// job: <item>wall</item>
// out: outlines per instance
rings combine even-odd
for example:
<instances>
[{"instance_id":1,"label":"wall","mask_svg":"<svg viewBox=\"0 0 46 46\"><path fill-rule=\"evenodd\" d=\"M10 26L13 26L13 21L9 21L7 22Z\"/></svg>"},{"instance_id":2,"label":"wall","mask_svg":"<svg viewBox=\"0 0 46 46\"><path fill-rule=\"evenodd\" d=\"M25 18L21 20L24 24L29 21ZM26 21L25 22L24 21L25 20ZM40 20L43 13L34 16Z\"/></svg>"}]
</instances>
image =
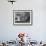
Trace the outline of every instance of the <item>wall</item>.
<instances>
[{"instance_id":1,"label":"wall","mask_svg":"<svg viewBox=\"0 0 46 46\"><path fill-rule=\"evenodd\" d=\"M13 6L10 2L9 2L6 0L0 0L0 40L12 40L10 39L15 40L15 38L16 38L18 33L21 32L25 32L31 35L30 37L34 40L40 41L43 40L43 41L46 40L46 1L44 0L17 0L16 3L15 2ZM27 10L30 9L28 10L32 9L33 11L33 25L31 26L14 26L13 23L13 10L14 10L18 9L16 10L25 9Z\"/></svg>"}]
</instances>

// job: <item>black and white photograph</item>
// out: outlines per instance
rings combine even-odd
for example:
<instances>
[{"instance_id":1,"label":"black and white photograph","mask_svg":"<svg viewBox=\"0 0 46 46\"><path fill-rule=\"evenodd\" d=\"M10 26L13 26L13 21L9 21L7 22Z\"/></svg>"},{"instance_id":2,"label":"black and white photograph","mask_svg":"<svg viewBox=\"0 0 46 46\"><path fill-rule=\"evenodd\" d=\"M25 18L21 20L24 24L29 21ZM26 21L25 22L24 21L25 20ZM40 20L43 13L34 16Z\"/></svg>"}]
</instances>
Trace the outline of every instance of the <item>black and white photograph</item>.
<instances>
[{"instance_id":1,"label":"black and white photograph","mask_svg":"<svg viewBox=\"0 0 46 46\"><path fill-rule=\"evenodd\" d=\"M31 24L31 22L32 10L13 10L13 24Z\"/></svg>"}]
</instances>

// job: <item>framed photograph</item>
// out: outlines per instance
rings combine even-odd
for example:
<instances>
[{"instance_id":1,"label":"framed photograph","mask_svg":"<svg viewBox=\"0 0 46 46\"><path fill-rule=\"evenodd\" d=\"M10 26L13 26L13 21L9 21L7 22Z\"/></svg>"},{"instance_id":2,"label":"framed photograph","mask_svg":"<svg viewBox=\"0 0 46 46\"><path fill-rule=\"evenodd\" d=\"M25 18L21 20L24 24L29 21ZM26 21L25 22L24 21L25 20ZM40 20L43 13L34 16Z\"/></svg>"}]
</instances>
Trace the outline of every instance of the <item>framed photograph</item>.
<instances>
[{"instance_id":1,"label":"framed photograph","mask_svg":"<svg viewBox=\"0 0 46 46\"><path fill-rule=\"evenodd\" d=\"M13 10L13 24L18 24L16 25L20 24L18 25L25 25L23 24L29 25L27 24L32 24L32 10Z\"/></svg>"}]
</instances>

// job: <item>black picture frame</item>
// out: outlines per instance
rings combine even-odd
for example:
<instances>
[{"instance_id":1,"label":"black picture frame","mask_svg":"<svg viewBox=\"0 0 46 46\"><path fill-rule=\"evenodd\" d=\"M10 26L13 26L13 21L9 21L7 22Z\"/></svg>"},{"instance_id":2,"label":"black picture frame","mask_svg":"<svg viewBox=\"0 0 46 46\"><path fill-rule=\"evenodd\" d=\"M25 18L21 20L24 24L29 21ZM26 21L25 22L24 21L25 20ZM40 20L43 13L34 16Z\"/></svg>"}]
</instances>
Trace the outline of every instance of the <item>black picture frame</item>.
<instances>
[{"instance_id":1,"label":"black picture frame","mask_svg":"<svg viewBox=\"0 0 46 46\"><path fill-rule=\"evenodd\" d=\"M13 25L32 25L33 23L33 11L31 10L13 10Z\"/></svg>"}]
</instances>

